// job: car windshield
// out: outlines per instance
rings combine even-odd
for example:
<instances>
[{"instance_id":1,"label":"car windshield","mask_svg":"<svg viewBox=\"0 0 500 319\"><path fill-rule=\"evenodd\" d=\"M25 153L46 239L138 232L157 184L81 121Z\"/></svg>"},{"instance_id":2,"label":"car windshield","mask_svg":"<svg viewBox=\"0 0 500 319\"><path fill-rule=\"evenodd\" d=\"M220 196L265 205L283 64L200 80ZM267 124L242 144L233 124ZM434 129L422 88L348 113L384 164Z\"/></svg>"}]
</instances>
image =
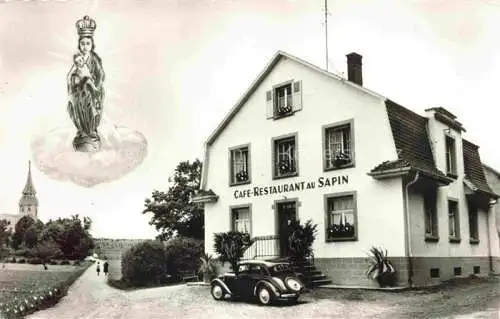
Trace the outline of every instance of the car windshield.
<instances>
[{"instance_id":1,"label":"car windshield","mask_svg":"<svg viewBox=\"0 0 500 319\"><path fill-rule=\"evenodd\" d=\"M293 269L291 268L289 264L278 264L269 268L271 275L275 276L277 275L288 274L293 273Z\"/></svg>"}]
</instances>

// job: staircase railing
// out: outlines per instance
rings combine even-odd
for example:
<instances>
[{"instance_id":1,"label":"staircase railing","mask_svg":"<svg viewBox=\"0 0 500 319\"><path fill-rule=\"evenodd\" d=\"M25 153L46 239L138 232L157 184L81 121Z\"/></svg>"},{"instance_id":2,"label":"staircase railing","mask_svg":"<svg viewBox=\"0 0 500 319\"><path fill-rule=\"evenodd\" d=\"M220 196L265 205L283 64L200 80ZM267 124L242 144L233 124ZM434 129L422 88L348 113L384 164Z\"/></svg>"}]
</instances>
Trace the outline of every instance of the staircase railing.
<instances>
[{"instance_id":1,"label":"staircase railing","mask_svg":"<svg viewBox=\"0 0 500 319\"><path fill-rule=\"evenodd\" d=\"M255 236L253 239L253 243L245 252L242 259L246 260L251 259L256 259L262 257L275 257L280 255L279 244L279 239L280 239L279 235L268 235L264 236Z\"/></svg>"}]
</instances>

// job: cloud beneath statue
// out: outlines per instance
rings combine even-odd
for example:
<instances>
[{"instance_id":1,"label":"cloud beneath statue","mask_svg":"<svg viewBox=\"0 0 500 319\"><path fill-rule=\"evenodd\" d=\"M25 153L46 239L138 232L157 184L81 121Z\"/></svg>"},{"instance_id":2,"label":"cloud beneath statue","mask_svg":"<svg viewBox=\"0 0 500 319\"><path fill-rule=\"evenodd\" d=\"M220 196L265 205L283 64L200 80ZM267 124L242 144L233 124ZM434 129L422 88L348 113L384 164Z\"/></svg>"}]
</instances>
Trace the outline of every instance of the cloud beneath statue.
<instances>
[{"instance_id":1,"label":"cloud beneath statue","mask_svg":"<svg viewBox=\"0 0 500 319\"><path fill-rule=\"evenodd\" d=\"M36 138L31 145L34 162L38 169L51 178L63 181L69 181L84 187L92 187L101 183L114 181L131 172L140 165L147 155L147 142L145 138L140 132L123 127L103 123L99 130L101 137L102 146L100 151L95 153L76 152L73 148L72 142L76 132L74 128L70 127L58 128Z\"/></svg>"}]
</instances>

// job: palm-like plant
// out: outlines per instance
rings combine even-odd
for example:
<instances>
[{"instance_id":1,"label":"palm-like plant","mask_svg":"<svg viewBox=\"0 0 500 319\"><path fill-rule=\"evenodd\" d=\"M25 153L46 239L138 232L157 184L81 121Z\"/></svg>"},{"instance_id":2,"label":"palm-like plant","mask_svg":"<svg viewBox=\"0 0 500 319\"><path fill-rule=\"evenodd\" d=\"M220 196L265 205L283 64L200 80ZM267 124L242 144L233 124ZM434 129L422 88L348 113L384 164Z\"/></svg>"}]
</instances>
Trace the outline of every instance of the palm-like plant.
<instances>
[{"instance_id":1,"label":"palm-like plant","mask_svg":"<svg viewBox=\"0 0 500 319\"><path fill-rule=\"evenodd\" d=\"M200 259L201 263L199 267L199 271L203 276L204 283L205 282L211 282L209 281L216 277L217 273L217 268L216 259L211 255L204 253L204 254Z\"/></svg>"},{"instance_id":2,"label":"palm-like plant","mask_svg":"<svg viewBox=\"0 0 500 319\"><path fill-rule=\"evenodd\" d=\"M381 248L373 247L370 250L371 255L370 258L370 266L366 273L368 277L372 279L377 281L381 287L393 284L395 279L395 269L391 262L388 258L387 250L383 251Z\"/></svg>"},{"instance_id":3,"label":"palm-like plant","mask_svg":"<svg viewBox=\"0 0 500 319\"><path fill-rule=\"evenodd\" d=\"M300 264L313 254L313 250L312 245L316 237L317 229L317 224L312 224L312 220L308 220L304 225L300 224L300 220L293 220L290 225L291 229L291 232L288 239L290 251L290 261L294 264Z\"/></svg>"},{"instance_id":4,"label":"palm-like plant","mask_svg":"<svg viewBox=\"0 0 500 319\"><path fill-rule=\"evenodd\" d=\"M223 263L227 261L231 264L233 270L237 275L238 269L237 265L239 261L243 256L246 249L252 245L253 241L248 233L246 233L235 231L231 231L223 233L218 233L214 234L214 249L217 254L219 254L219 260Z\"/></svg>"}]
</instances>

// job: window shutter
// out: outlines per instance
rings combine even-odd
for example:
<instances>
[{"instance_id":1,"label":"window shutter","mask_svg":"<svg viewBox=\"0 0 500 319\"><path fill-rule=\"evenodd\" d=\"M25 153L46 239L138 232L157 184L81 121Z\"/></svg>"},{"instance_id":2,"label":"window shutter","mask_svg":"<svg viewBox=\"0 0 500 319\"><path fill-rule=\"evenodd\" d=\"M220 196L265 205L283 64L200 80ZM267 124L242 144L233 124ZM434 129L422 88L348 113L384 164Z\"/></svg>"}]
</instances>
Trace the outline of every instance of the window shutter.
<instances>
[{"instance_id":1,"label":"window shutter","mask_svg":"<svg viewBox=\"0 0 500 319\"><path fill-rule=\"evenodd\" d=\"M302 109L302 86L301 82L303 81L295 81L297 82L293 82L293 95L292 99L293 105L293 111L298 111Z\"/></svg>"},{"instance_id":2,"label":"window shutter","mask_svg":"<svg viewBox=\"0 0 500 319\"><path fill-rule=\"evenodd\" d=\"M266 100L267 114L267 118L273 118L274 114L273 100L274 95L272 90L270 90L266 92Z\"/></svg>"}]
</instances>

